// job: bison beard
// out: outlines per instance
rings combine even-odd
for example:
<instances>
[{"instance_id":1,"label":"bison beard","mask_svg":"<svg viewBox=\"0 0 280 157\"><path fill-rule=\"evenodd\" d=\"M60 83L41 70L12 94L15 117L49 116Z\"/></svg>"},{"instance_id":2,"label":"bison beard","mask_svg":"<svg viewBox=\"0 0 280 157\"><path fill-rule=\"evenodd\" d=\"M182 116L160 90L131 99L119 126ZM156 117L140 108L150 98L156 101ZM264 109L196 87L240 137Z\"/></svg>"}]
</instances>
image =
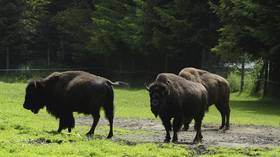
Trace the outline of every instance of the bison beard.
<instances>
[{"instance_id":1,"label":"bison beard","mask_svg":"<svg viewBox=\"0 0 280 157\"><path fill-rule=\"evenodd\" d=\"M229 100L230 90L229 83L222 77L204 70L193 68L189 67L191 68L185 68L180 71L179 76L191 81L196 82L203 84L206 89L208 93L208 106L215 104L216 107L219 111L221 115L222 121L221 125L219 129L228 130L230 126L229 124L230 118L230 111ZM189 120L185 120L185 130L187 130L192 119L187 119Z\"/></svg>"},{"instance_id":2,"label":"bison beard","mask_svg":"<svg viewBox=\"0 0 280 157\"><path fill-rule=\"evenodd\" d=\"M103 108L105 112L106 118L109 120L110 130L107 138L111 138L113 135L113 129L114 107L113 101L114 101L113 85L126 85L125 83L119 82L114 83L109 80L105 78L81 71L68 71L66 72L55 72L43 79L29 82L26 89L25 101L23 107L26 109L30 110L35 114L39 112L39 110L46 106L47 111L52 115L59 119L59 126L57 131L60 132L64 129L68 129L69 133L75 125L73 114L75 112L87 114L91 114L93 118L93 123L91 128L87 134L88 136L92 136L98 123L100 116L100 109Z\"/></svg>"},{"instance_id":3,"label":"bison beard","mask_svg":"<svg viewBox=\"0 0 280 157\"><path fill-rule=\"evenodd\" d=\"M177 133L181 127L184 119L195 119L195 125L196 135L193 141L195 143L201 142L202 138L201 129L202 120L204 116L204 113L207 108L207 92L205 88L201 84L192 82L184 79L176 75L168 73L162 73L157 76L156 80L147 87L146 87L149 92L150 96L151 111L155 116L159 115L165 128L166 133L165 142L169 142L171 138L170 133L171 127L173 127L173 132L174 132L172 141L175 142L178 140ZM173 117L173 123L171 126L171 120Z\"/></svg>"}]
</instances>

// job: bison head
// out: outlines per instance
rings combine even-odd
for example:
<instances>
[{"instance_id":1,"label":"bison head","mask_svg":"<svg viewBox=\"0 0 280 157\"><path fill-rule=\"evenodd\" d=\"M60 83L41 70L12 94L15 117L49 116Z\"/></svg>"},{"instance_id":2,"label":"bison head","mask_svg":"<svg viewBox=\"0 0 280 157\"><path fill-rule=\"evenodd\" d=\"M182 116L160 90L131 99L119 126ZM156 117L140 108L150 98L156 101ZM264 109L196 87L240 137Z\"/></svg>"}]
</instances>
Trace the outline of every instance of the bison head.
<instances>
[{"instance_id":1,"label":"bison head","mask_svg":"<svg viewBox=\"0 0 280 157\"><path fill-rule=\"evenodd\" d=\"M44 107L43 100L43 95L44 97L43 91L43 87L44 89L43 83L39 81L32 81L30 82L29 82L26 88L26 92L25 99L23 106L25 109L30 110L35 114L37 114L38 113L40 109Z\"/></svg>"},{"instance_id":2,"label":"bison head","mask_svg":"<svg viewBox=\"0 0 280 157\"><path fill-rule=\"evenodd\" d=\"M157 117L160 109L161 107L162 106L166 104L167 97L170 93L168 85L163 83L152 83L151 85L147 86L146 87L149 92L150 97L150 101L151 109L152 113Z\"/></svg>"}]
</instances>

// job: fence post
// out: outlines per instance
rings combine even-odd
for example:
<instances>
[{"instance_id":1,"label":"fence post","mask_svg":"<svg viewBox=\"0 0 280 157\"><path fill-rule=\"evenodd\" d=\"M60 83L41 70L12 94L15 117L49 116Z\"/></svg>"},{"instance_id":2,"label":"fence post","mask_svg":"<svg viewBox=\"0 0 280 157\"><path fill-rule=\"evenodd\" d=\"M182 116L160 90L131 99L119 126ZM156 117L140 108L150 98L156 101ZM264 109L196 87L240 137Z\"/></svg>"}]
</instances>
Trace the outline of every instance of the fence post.
<instances>
[{"instance_id":1,"label":"fence post","mask_svg":"<svg viewBox=\"0 0 280 157\"><path fill-rule=\"evenodd\" d=\"M6 50L6 69L9 69L10 67L10 56L9 47L7 47Z\"/></svg>"}]
</instances>

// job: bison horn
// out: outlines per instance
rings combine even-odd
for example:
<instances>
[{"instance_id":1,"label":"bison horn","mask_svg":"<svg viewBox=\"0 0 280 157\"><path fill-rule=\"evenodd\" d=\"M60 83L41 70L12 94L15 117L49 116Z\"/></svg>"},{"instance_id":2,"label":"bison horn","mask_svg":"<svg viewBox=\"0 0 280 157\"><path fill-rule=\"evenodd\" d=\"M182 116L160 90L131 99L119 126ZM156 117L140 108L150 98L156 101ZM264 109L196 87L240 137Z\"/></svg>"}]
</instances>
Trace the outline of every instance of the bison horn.
<instances>
[{"instance_id":1,"label":"bison horn","mask_svg":"<svg viewBox=\"0 0 280 157\"><path fill-rule=\"evenodd\" d=\"M147 91L150 91L150 89L146 82L144 84Z\"/></svg>"}]
</instances>

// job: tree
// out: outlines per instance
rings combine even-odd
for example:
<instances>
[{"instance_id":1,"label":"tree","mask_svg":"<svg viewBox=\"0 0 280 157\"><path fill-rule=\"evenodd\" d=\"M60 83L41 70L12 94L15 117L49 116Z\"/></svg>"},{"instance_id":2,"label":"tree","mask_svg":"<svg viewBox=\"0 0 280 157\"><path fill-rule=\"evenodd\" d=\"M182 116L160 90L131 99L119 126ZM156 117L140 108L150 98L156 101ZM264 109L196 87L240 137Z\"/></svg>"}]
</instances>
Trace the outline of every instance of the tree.
<instances>
[{"instance_id":1,"label":"tree","mask_svg":"<svg viewBox=\"0 0 280 157\"><path fill-rule=\"evenodd\" d=\"M215 31L218 23L215 18L212 14L209 8L208 1L202 1L180 0L168 1L151 0L145 1L144 10L144 30L145 28L144 35L148 42L149 41L146 45L148 47L149 53L156 53L164 58L165 62L164 71L168 71L168 59L177 58L174 56L183 56L180 58L184 59L185 64L179 65L179 69L185 66L191 66L202 67L202 56L207 53L209 53L210 48L215 45L216 36Z\"/></svg>"},{"instance_id":2,"label":"tree","mask_svg":"<svg viewBox=\"0 0 280 157\"><path fill-rule=\"evenodd\" d=\"M274 81L280 83L278 74L280 71L276 69L279 69L280 63L275 57L278 56L280 50L279 47L279 43L277 40L280 34L280 30L278 29L280 25L279 10L279 2L271 0L267 1L236 0L220 0L218 5L212 4L214 11L218 16L223 24L219 31L220 31L220 36L218 45L213 49L223 55L227 54L238 55L241 53L245 53L253 55L255 57L264 59L266 63L270 63L268 67L265 63L266 69L267 78L268 77ZM269 72L267 70L269 69L274 69Z\"/></svg>"},{"instance_id":3,"label":"tree","mask_svg":"<svg viewBox=\"0 0 280 157\"><path fill-rule=\"evenodd\" d=\"M108 63L114 67L115 64L119 64L117 66L120 71L124 70L124 65L125 60L138 51L139 38L140 32L137 19L137 4L132 0L117 0L113 1L107 0L103 0L101 1L96 1L95 10L92 18L93 22L93 26L91 30L91 40L88 47L91 51L91 54L94 55L98 54L104 57L107 63L105 66L109 66ZM109 59L110 55L113 59Z\"/></svg>"},{"instance_id":4,"label":"tree","mask_svg":"<svg viewBox=\"0 0 280 157\"><path fill-rule=\"evenodd\" d=\"M1 60L6 63L6 68L9 69L11 63L10 59L15 55L15 52L21 52L22 44L21 45L22 37L22 16L24 8L24 1L22 0L1 0L0 3L0 51L5 54L6 61ZM19 45L17 47L13 46L15 45ZM18 61L13 61L16 62Z\"/></svg>"}]
</instances>

